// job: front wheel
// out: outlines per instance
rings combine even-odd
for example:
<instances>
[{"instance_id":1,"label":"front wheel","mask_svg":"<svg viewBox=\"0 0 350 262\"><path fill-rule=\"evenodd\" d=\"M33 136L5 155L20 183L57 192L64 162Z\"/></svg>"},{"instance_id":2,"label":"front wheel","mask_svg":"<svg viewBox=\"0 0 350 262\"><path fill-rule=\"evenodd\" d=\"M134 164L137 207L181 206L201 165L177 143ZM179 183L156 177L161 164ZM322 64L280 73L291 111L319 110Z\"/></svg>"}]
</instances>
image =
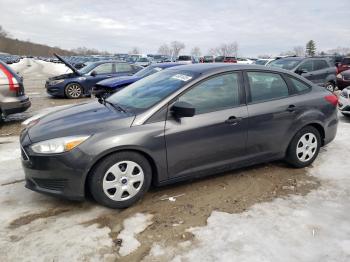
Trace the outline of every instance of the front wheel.
<instances>
[{"instance_id":1,"label":"front wheel","mask_svg":"<svg viewBox=\"0 0 350 262\"><path fill-rule=\"evenodd\" d=\"M75 99L80 98L83 94L83 89L80 84L76 83L70 83L72 84L68 84L65 88L65 94L67 98L71 99Z\"/></svg>"},{"instance_id":2,"label":"front wheel","mask_svg":"<svg viewBox=\"0 0 350 262\"><path fill-rule=\"evenodd\" d=\"M300 168L308 166L315 160L319 152L320 147L321 143L321 139L319 131L315 128L311 126L307 126L297 132L297 133L292 140L287 151L286 160L288 163L295 167Z\"/></svg>"},{"instance_id":3,"label":"front wheel","mask_svg":"<svg viewBox=\"0 0 350 262\"><path fill-rule=\"evenodd\" d=\"M125 208L130 206L139 200L148 190L151 184L152 170L148 160L138 153L130 152L124 152L116 153L108 156L101 161L92 172L89 182L89 188L93 197L98 203L111 208Z\"/></svg>"}]
</instances>

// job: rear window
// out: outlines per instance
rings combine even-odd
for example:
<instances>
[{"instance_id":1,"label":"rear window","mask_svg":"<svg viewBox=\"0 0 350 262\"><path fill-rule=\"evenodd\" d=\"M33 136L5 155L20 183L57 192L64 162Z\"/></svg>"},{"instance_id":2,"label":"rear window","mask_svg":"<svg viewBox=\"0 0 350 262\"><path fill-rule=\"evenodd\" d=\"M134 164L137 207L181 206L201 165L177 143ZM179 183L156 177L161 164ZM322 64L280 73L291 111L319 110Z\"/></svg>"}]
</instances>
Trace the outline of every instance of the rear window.
<instances>
[{"instance_id":1,"label":"rear window","mask_svg":"<svg viewBox=\"0 0 350 262\"><path fill-rule=\"evenodd\" d=\"M308 85L302 82L301 81L291 77L288 77L293 85L296 91L299 93L309 90L311 88Z\"/></svg>"}]
</instances>

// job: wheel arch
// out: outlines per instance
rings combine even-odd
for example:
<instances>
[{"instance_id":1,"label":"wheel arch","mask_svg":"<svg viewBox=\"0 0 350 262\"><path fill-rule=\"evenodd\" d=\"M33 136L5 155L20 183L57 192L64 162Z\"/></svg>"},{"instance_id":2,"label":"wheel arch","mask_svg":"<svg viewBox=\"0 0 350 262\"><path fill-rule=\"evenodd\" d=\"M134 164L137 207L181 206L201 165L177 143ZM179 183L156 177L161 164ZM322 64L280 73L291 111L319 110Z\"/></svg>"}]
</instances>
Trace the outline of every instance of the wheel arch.
<instances>
[{"instance_id":1,"label":"wheel arch","mask_svg":"<svg viewBox=\"0 0 350 262\"><path fill-rule=\"evenodd\" d=\"M88 186L89 180L92 174L92 172L101 161L107 157L113 154L123 152L132 152L137 153L141 155L147 159L150 165L152 170L152 174L151 183L154 184L158 182L159 180L159 169L154 159L151 155L151 154L139 148L132 148L126 147L124 148L115 148L97 157L89 168L85 176L84 181L84 192L85 196L90 195L89 189Z\"/></svg>"},{"instance_id":2,"label":"wheel arch","mask_svg":"<svg viewBox=\"0 0 350 262\"><path fill-rule=\"evenodd\" d=\"M69 85L74 84L78 84L82 89L82 95L84 95L86 93L85 90L84 86L79 82L75 80L76 81L72 81L67 83L66 84L64 87L64 95L67 99L66 89Z\"/></svg>"}]
</instances>

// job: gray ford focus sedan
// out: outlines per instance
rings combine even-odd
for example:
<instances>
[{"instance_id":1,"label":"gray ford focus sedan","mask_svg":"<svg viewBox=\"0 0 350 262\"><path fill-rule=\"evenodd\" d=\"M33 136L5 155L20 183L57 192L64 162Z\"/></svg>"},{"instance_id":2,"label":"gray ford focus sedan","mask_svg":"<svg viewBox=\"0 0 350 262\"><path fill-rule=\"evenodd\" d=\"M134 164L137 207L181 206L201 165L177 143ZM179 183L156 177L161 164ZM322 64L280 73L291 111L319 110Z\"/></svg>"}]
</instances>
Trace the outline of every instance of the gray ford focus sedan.
<instances>
[{"instance_id":1,"label":"gray ford focus sedan","mask_svg":"<svg viewBox=\"0 0 350 262\"><path fill-rule=\"evenodd\" d=\"M32 190L75 200L82 200L89 192L99 204L114 208L124 208L130 206L143 196L152 183L156 185L163 185L195 177L200 177L263 162L284 159L293 166L299 168L310 165L316 158L320 148L334 139L337 128L337 97L323 88L318 86L298 75L281 69L247 65L232 65L216 63L178 66L160 72L145 78L133 84L104 100L76 105L47 115L31 122L22 132L20 137L23 167L25 172L26 187Z\"/></svg>"}]
</instances>

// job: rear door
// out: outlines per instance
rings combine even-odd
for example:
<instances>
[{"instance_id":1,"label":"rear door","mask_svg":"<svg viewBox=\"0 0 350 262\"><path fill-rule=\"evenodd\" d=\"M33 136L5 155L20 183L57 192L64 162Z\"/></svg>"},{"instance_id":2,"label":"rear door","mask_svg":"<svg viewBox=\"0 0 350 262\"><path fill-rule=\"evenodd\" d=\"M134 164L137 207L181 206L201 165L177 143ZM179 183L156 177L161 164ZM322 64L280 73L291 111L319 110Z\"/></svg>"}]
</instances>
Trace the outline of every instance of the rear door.
<instances>
[{"instance_id":1,"label":"rear door","mask_svg":"<svg viewBox=\"0 0 350 262\"><path fill-rule=\"evenodd\" d=\"M241 73L234 72L214 76L206 79L178 97L178 101L183 101L192 104L196 110L195 116L186 118L176 119L169 114L166 122L165 133L165 137L167 149L168 169L169 178L188 176L199 175L210 170L213 172L218 172L238 163L242 159L246 156L247 122L247 108L242 99L243 94L242 91Z\"/></svg>"},{"instance_id":2,"label":"rear door","mask_svg":"<svg viewBox=\"0 0 350 262\"><path fill-rule=\"evenodd\" d=\"M321 59L316 59L314 60L313 61L313 67L314 71L313 72L314 76L314 80L313 82L319 85L324 85L327 81L327 77L330 71L330 68L328 64L325 60Z\"/></svg>"},{"instance_id":3,"label":"rear door","mask_svg":"<svg viewBox=\"0 0 350 262\"><path fill-rule=\"evenodd\" d=\"M259 161L263 159L273 158L277 156L281 150L282 146L286 143L286 136L294 118L295 105L292 103L294 102L289 96L291 92L281 73L277 73L258 71L247 71L245 74L246 89L248 94L248 108L249 124L248 131L247 152L251 158Z\"/></svg>"}]
</instances>

